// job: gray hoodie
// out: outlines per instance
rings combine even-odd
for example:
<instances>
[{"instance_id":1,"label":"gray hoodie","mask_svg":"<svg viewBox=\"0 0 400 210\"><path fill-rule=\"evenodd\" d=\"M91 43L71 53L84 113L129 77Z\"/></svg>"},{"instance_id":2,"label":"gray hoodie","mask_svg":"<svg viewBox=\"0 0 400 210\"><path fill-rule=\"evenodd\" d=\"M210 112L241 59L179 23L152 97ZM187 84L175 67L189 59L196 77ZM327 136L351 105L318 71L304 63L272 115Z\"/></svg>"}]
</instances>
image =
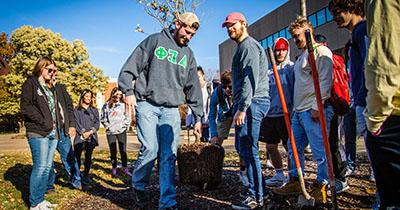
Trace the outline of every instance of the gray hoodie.
<instances>
[{"instance_id":1,"label":"gray hoodie","mask_svg":"<svg viewBox=\"0 0 400 210\"><path fill-rule=\"evenodd\" d=\"M197 73L197 65L192 50L186 46L179 46L174 39L171 31L165 29L159 33L152 34L137 46L122 68L119 75L118 84L123 93L129 96L135 94L138 101L147 101L160 106L173 107L177 107L186 102L193 111L198 122L203 114L203 108L202 95ZM136 81L134 89L132 86L132 81Z\"/></svg>"},{"instance_id":2,"label":"gray hoodie","mask_svg":"<svg viewBox=\"0 0 400 210\"><path fill-rule=\"evenodd\" d=\"M253 38L248 36L240 43L238 45L232 61L233 94L233 100L235 105L239 111L246 111L251 104L252 98L263 97L269 97L269 84L268 71L268 63L264 49L261 46L258 41Z\"/></svg>"},{"instance_id":3,"label":"gray hoodie","mask_svg":"<svg viewBox=\"0 0 400 210\"><path fill-rule=\"evenodd\" d=\"M125 115L125 104L120 102L113 104L113 107L109 108L109 107L108 103L105 103L103 107L101 112L101 116L100 120L106 129L106 134L111 135L121 134L122 133L127 130L131 123L131 117Z\"/></svg>"}]
</instances>

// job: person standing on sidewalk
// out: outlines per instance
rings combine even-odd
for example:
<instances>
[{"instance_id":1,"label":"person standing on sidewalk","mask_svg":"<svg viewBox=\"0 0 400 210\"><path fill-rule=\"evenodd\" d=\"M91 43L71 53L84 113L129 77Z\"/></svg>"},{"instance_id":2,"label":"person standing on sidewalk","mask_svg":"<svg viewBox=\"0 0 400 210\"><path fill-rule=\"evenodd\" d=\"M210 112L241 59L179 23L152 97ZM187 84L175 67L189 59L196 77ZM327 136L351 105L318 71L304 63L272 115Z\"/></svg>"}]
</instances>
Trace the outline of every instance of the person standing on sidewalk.
<instances>
[{"instance_id":1,"label":"person standing on sidewalk","mask_svg":"<svg viewBox=\"0 0 400 210\"><path fill-rule=\"evenodd\" d=\"M296 61L294 65L295 82L294 87L294 100L293 98L294 111L292 119L292 126L295 142L297 148L301 166L304 172L304 149L309 143L313 154L313 157L317 164L317 176L313 183L310 195L315 198L316 203L326 203L327 201L328 167L319 117L319 113L310 65L308 61L309 54L307 50L307 44L305 34L305 30L310 30L311 35L313 31L312 25L305 17L299 16L294 22L290 24L289 30L298 48L302 50L302 53ZM322 100L323 100L327 133L329 133L330 124L333 114L333 109L329 102L330 94L333 81L333 73L332 52L325 46L316 44L312 35L311 36L315 58L315 62L318 73ZM295 166L294 155L289 142L288 148L291 161L290 168L290 181L281 187L274 190L275 193L280 195L299 194L301 191L300 184Z\"/></svg>"},{"instance_id":2,"label":"person standing on sidewalk","mask_svg":"<svg viewBox=\"0 0 400 210\"><path fill-rule=\"evenodd\" d=\"M399 28L400 16L400 1L386 1L366 0L367 33L369 38L369 41L365 73L365 84L368 91L366 100L367 104L366 109L364 113L367 126L366 146L375 176L377 189L381 203L380 209L400 209L400 183L398 180L400 176L400 69L400 32Z\"/></svg>"},{"instance_id":3,"label":"person standing on sidewalk","mask_svg":"<svg viewBox=\"0 0 400 210\"><path fill-rule=\"evenodd\" d=\"M29 77L24 83L22 88L20 108L25 120L26 133L31 151L33 165L29 183L29 201L31 210L48 209L53 209L56 205L52 204L45 200L45 193L47 189L47 185L49 180L49 174L52 167L55 152L60 134L59 132L58 121L60 112L57 99L54 92L50 89L52 80L52 74L55 74L57 70L54 60L48 57L42 57L37 62L33 70L33 76Z\"/></svg>"},{"instance_id":4,"label":"person standing on sidewalk","mask_svg":"<svg viewBox=\"0 0 400 210\"><path fill-rule=\"evenodd\" d=\"M163 29L160 33L152 34L137 46L122 68L118 80L119 86L126 96L126 105L129 112L136 116L137 135L141 145L140 153L134 167L132 182L135 193L135 204L142 208L146 207L149 201L149 196L146 191L155 161L159 156L160 197L158 209L176 209L175 166L180 133L180 127L181 123L178 106L186 102L193 112L196 120L194 131L201 134L201 119L203 112L202 94L197 73L197 65L193 52L188 46L189 42L196 33L200 25L198 18L194 13L187 12L179 15L169 29ZM135 87L132 87L132 81L135 81Z\"/></svg>"},{"instance_id":5,"label":"person standing on sidewalk","mask_svg":"<svg viewBox=\"0 0 400 210\"><path fill-rule=\"evenodd\" d=\"M114 87L111 92L108 100L103 106L101 113L101 122L106 129L106 135L110 150L110 154L112 167L111 173L113 177L117 176L117 141L118 143L119 150L121 157L122 167L122 171L126 176L131 176L131 172L129 170L127 166L127 154L126 149L127 145L127 130L131 124L132 119L130 115L126 112L124 100L122 92L117 88L119 87Z\"/></svg>"},{"instance_id":6,"label":"person standing on sidewalk","mask_svg":"<svg viewBox=\"0 0 400 210\"><path fill-rule=\"evenodd\" d=\"M228 15L221 27L226 27L229 37L238 44L232 62L233 90L233 112L234 114L233 121L235 125L235 147L241 159L245 162L249 183L247 196L244 200L237 204L232 205L232 209L241 209L245 208L250 209L261 207L264 205L264 188L261 164L259 156L259 149L258 144L261 122L268 112L270 102L268 80L268 61L264 50L258 42L248 34L247 29L248 24L243 14L237 12L233 12Z\"/></svg>"},{"instance_id":7,"label":"person standing on sidewalk","mask_svg":"<svg viewBox=\"0 0 400 210\"><path fill-rule=\"evenodd\" d=\"M69 176L69 181L72 187L76 189L81 189L81 180L79 168L71 142L71 138L73 138L76 134L76 123L74 115L73 106L73 102L64 85L62 85L56 82L56 73L52 73L51 86L54 90L58 102L58 106L60 110L59 127L59 132L60 136L59 140L57 144L57 151L59 152L61 160L67 173ZM54 191L54 185L56 177L53 164L52 168L49 174L49 180L47 188L47 193L50 193Z\"/></svg>"},{"instance_id":8,"label":"person standing on sidewalk","mask_svg":"<svg viewBox=\"0 0 400 210\"><path fill-rule=\"evenodd\" d=\"M278 144L281 140L286 151L288 151L287 146L288 139L289 137L284 118L283 111L273 70L272 68L268 71L269 79L269 94L271 97L271 105L266 117L262 120L260 135L260 141L268 143L266 145L268 153L270 154L271 160L275 170L275 175L271 178L266 180L266 186L281 186L286 181L286 177L283 172L282 158L278 149ZM281 37L275 40L273 48L274 54L277 64L278 73L280 77L282 87L286 102L287 107L290 115L292 114L293 106L294 71L293 70L294 63L290 59L289 41L282 37ZM288 167L289 168L290 161L288 157Z\"/></svg>"},{"instance_id":9,"label":"person standing on sidewalk","mask_svg":"<svg viewBox=\"0 0 400 210\"><path fill-rule=\"evenodd\" d=\"M93 102L93 92L90 90L85 90L81 93L78 104L74 111L74 113L76 120L76 130L77 134L74 139L74 148L77 161L80 169L81 161L81 155L84 149L85 153L84 170L82 177L82 183L87 186L91 184L92 182L89 175L89 171L91 167L92 161L92 154L95 147L98 146L98 130L100 125L99 114L98 110L94 107Z\"/></svg>"}]
</instances>

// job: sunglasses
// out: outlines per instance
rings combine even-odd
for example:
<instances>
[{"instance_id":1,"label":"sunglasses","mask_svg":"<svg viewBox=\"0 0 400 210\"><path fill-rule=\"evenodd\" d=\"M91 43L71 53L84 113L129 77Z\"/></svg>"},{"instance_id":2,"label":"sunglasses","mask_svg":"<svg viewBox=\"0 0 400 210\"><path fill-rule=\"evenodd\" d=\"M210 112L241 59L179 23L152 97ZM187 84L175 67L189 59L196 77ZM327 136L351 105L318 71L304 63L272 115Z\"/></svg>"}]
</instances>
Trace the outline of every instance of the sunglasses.
<instances>
[{"instance_id":1,"label":"sunglasses","mask_svg":"<svg viewBox=\"0 0 400 210\"><path fill-rule=\"evenodd\" d=\"M51 68L44 68L47 69L49 74L54 73L58 70L54 68L55 69Z\"/></svg>"}]
</instances>

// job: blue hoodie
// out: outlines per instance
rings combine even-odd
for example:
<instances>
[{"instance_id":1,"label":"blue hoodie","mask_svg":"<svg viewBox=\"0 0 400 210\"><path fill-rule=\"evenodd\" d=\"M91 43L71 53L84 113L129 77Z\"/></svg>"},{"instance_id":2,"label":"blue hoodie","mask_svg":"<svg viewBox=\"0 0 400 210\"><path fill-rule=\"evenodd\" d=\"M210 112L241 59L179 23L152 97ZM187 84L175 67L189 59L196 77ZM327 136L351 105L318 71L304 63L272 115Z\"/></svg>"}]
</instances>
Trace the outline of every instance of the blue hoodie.
<instances>
[{"instance_id":1,"label":"blue hoodie","mask_svg":"<svg viewBox=\"0 0 400 210\"><path fill-rule=\"evenodd\" d=\"M357 106L366 106L367 88L366 90L364 73L365 67L364 62L366 58L367 50L367 44L368 40L367 36L366 21L361 21L355 26L352 32L352 43L350 53L350 68L351 86L354 103Z\"/></svg>"},{"instance_id":2,"label":"blue hoodie","mask_svg":"<svg viewBox=\"0 0 400 210\"><path fill-rule=\"evenodd\" d=\"M294 70L293 72L294 63L290 59L290 47L285 59L282 63L277 64L278 71L287 106L289 113L291 113L293 108L293 100L294 78ZM283 116L283 111L276 82L273 71L271 66L268 71L269 81L269 94L271 98L271 104L268 112L266 117L279 117ZM285 40L289 46L287 39L281 37L281 39ZM273 49L275 49L276 41L279 39L276 39L274 44Z\"/></svg>"}]
</instances>

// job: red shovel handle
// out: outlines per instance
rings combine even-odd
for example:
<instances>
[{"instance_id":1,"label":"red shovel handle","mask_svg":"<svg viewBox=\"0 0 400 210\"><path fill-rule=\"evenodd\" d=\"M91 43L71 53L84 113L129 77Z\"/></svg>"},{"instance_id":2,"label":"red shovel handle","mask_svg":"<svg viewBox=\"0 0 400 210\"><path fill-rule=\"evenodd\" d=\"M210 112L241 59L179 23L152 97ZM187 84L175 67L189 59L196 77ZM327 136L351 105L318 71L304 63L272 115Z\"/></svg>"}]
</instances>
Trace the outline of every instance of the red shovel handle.
<instances>
[{"instance_id":1,"label":"red shovel handle","mask_svg":"<svg viewBox=\"0 0 400 210\"><path fill-rule=\"evenodd\" d=\"M305 34L309 56L308 57L309 64L311 68L314 87L317 103L319 115L319 119L321 127L325 150L328 167L328 171L333 199L335 210L337 207L337 203L335 185L334 179L335 180L334 176L332 159L329 142L328 140L327 129L324 113L324 109L323 105L319 81L319 76L315 62L314 51L312 44L311 38L311 34L309 30L305 30Z\"/></svg>"}]
</instances>

